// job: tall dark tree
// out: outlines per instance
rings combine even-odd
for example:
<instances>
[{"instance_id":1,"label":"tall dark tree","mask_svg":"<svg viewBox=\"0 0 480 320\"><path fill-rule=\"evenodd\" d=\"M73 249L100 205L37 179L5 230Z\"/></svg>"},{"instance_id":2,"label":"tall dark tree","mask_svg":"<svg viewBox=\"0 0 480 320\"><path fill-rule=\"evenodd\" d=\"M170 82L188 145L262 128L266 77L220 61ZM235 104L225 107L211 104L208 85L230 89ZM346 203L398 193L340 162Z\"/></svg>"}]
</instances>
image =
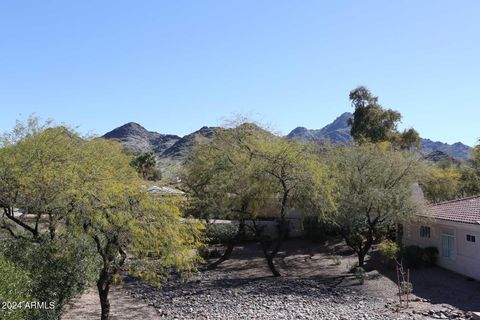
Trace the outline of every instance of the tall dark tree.
<instances>
[{"instance_id":1,"label":"tall dark tree","mask_svg":"<svg viewBox=\"0 0 480 320\"><path fill-rule=\"evenodd\" d=\"M378 97L373 95L365 86L359 86L350 92L349 98L355 110L353 116L349 121L351 128L351 134L354 140L359 143L370 142L377 143L386 141L390 142L399 148L406 149L414 147L418 147L419 141L419 135L414 129L410 129L401 133L396 129L401 120L401 114L397 111L390 109L386 109L381 106L378 101Z\"/></svg>"},{"instance_id":2,"label":"tall dark tree","mask_svg":"<svg viewBox=\"0 0 480 320\"><path fill-rule=\"evenodd\" d=\"M145 152L134 157L131 164L137 171L144 180L161 180L161 172L157 168L157 160L155 154L152 152Z\"/></svg>"}]
</instances>

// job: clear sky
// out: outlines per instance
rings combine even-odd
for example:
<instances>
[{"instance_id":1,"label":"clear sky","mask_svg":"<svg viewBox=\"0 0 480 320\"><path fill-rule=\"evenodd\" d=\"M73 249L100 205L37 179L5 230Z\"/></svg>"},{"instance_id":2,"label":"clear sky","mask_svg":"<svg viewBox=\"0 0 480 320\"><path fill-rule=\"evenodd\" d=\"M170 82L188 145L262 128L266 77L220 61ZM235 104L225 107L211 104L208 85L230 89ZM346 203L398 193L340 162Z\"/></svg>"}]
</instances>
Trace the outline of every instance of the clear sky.
<instances>
[{"instance_id":1,"label":"clear sky","mask_svg":"<svg viewBox=\"0 0 480 320\"><path fill-rule=\"evenodd\" d=\"M203 0L101 1L1 0L0 9L0 132L11 128L17 118L32 114L79 126L79 131L102 134L126 122L135 121L154 131L183 135L206 125L216 125L233 113L250 114L285 134L296 127L319 128L330 122L343 112L352 110L348 100L348 91L361 84L370 88L384 106L399 110L403 116L402 128L413 126L425 137L451 143L458 141L473 145L480 136L480 109L478 95L480 86L480 1L383 1L293 1L271 0L211 1Z\"/></svg>"}]
</instances>

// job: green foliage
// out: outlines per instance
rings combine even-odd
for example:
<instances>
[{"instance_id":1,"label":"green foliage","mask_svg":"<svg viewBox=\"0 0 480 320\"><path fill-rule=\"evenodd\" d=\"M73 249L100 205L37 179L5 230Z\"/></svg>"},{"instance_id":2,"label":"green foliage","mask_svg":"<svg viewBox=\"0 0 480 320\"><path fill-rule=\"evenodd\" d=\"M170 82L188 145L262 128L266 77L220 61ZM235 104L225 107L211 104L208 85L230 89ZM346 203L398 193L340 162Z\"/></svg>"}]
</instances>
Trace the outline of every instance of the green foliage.
<instances>
[{"instance_id":1,"label":"green foliage","mask_svg":"<svg viewBox=\"0 0 480 320\"><path fill-rule=\"evenodd\" d=\"M403 295L404 294L409 294L413 292L413 284L411 282L403 281L402 281L400 285L400 289Z\"/></svg>"},{"instance_id":2,"label":"green foliage","mask_svg":"<svg viewBox=\"0 0 480 320\"><path fill-rule=\"evenodd\" d=\"M386 263L390 263L396 259L397 258L400 251L400 248L396 242L388 240L384 240L381 244L380 243L379 250L383 258Z\"/></svg>"},{"instance_id":3,"label":"green foliage","mask_svg":"<svg viewBox=\"0 0 480 320\"><path fill-rule=\"evenodd\" d=\"M212 223L208 224L205 230L206 236L208 243L213 244L226 244L232 241L236 237L238 230L238 223Z\"/></svg>"},{"instance_id":4,"label":"green foliage","mask_svg":"<svg viewBox=\"0 0 480 320\"><path fill-rule=\"evenodd\" d=\"M366 281L367 275L364 269L365 268L360 267L356 267L354 271L354 275L357 280L359 280L360 285L361 284L364 284L365 279Z\"/></svg>"},{"instance_id":5,"label":"green foliage","mask_svg":"<svg viewBox=\"0 0 480 320\"><path fill-rule=\"evenodd\" d=\"M401 113L390 109L385 109L378 103L378 97L374 96L365 86L359 86L350 92L349 97L351 101L352 105L355 109L353 117L349 122L351 126L351 134L354 140L359 143L370 142L376 143L381 142L390 142L402 149L411 149L419 146L420 138L418 132L413 129L406 130L401 133L397 131L397 126L401 119Z\"/></svg>"},{"instance_id":6,"label":"green foliage","mask_svg":"<svg viewBox=\"0 0 480 320\"><path fill-rule=\"evenodd\" d=\"M8 260L14 262L20 271L29 273L29 280L24 283L30 294L31 301L45 302L49 304L53 302L54 308L46 310L31 309L26 311L25 318L43 320L58 319L64 306L72 297L85 289L93 283L97 275L98 262L92 247L84 237L74 239L60 239L53 241L45 241L40 244L22 240L3 243L2 253Z\"/></svg>"},{"instance_id":7,"label":"green foliage","mask_svg":"<svg viewBox=\"0 0 480 320\"><path fill-rule=\"evenodd\" d=\"M384 239L397 224L401 224L412 219L423 210L423 202L414 195L412 186L418 176L418 157L408 152L397 151L387 146L366 143L361 145L338 147L329 151L328 155L331 166L331 173L336 183L335 195L336 199L336 206L329 218L350 247L359 255L359 266L363 266L363 260L373 243Z\"/></svg>"},{"instance_id":8,"label":"green foliage","mask_svg":"<svg viewBox=\"0 0 480 320\"><path fill-rule=\"evenodd\" d=\"M329 204L329 194L326 190L328 185L326 168L317 160L310 146L276 136L251 123L244 123L232 128L219 129L210 143L198 146L187 164L182 180L186 185L192 200L192 212L198 217L204 219L218 218L242 221L257 221L261 218L274 218L278 223L279 236L275 239L270 238L259 224L252 224L257 237L260 241L270 267L273 269L272 259L278 251L281 242L288 235L288 224L286 218L289 210L296 209L308 210L325 206ZM277 276L277 271L271 270Z\"/></svg>"},{"instance_id":9,"label":"green foliage","mask_svg":"<svg viewBox=\"0 0 480 320\"><path fill-rule=\"evenodd\" d=\"M40 126L36 120L31 120L26 125L19 123L12 133L4 135L0 150L0 206L5 214L0 219L0 226L7 231L12 238L25 239L29 246L23 246L18 257L9 251L13 261L28 268L29 264L35 264L39 272L31 274L33 286L32 296L39 299L53 299L59 307L44 315L56 317L61 307L74 293L82 289L89 278L84 271L88 268L80 260L92 252L102 261L95 269L102 306L102 319L108 319L108 294L110 286L123 268L157 284L173 271L185 273L193 271L198 260L197 248L202 245L202 224L184 218L179 210L181 200L174 197L166 199L154 198L141 188L142 182L130 164L130 160L119 143L100 139L84 139L65 127ZM22 208L30 215L30 219L19 219L14 213L14 208ZM126 266L127 251L133 263Z\"/></svg>"},{"instance_id":10,"label":"green foliage","mask_svg":"<svg viewBox=\"0 0 480 320\"><path fill-rule=\"evenodd\" d=\"M425 166L425 171L420 180L420 184L425 197L429 202L434 203L445 201L452 200L461 196L461 172L458 168L450 167L443 168L436 166Z\"/></svg>"},{"instance_id":11,"label":"green foliage","mask_svg":"<svg viewBox=\"0 0 480 320\"><path fill-rule=\"evenodd\" d=\"M161 172L157 167L157 160L155 154L152 152L146 152L136 156L132 159L131 164L144 180L150 180L154 181L161 180L162 177Z\"/></svg>"},{"instance_id":12,"label":"green foliage","mask_svg":"<svg viewBox=\"0 0 480 320\"><path fill-rule=\"evenodd\" d=\"M439 252L437 248L435 247L430 247L432 246L424 248L424 252L423 259L424 265L429 267L434 266L436 265L437 259Z\"/></svg>"},{"instance_id":13,"label":"green foliage","mask_svg":"<svg viewBox=\"0 0 480 320\"><path fill-rule=\"evenodd\" d=\"M7 320L25 320L29 311L24 308L15 308L16 305L25 301L30 301L30 295L31 281L28 273L17 265L9 261L0 254L0 303L2 306L0 309L0 319ZM3 307L12 306L10 310ZM9 304L3 305L8 302Z\"/></svg>"},{"instance_id":14,"label":"green foliage","mask_svg":"<svg viewBox=\"0 0 480 320\"><path fill-rule=\"evenodd\" d=\"M336 235L335 228L329 222L319 218L318 216L309 216L304 217L302 222L304 233L306 239L311 241L320 242L326 241L327 239Z\"/></svg>"},{"instance_id":15,"label":"green foliage","mask_svg":"<svg viewBox=\"0 0 480 320\"><path fill-rule=\"evenodd\" d=\"M414 245L410 246L405 247L402 253L402 256L404 260L407 267L416 269L422 266L423 264L423 249L418 246Z\"/></svg>"},{"instance_id":16,"label":"green foliage","mask_svg":"<svg viewBox=\"0 0 480 320\"><path fill-rule=\"evenodd\" d=\"M438 249L435 247L430 247L422 248L418 246L412 245L413 246L408 246L404 248L402 253L402 257L405 261L407 267L416 269L424 266L428 267L435 266L438 254Z\"/></svg>"},{"instance_id":17,"label":"green foliage","mask_svg":"<svg viewBox=\"0 0 480 320\"><path fill-rule=\"evenodd\" d=\"M460 180L461 180L461 190L462 194L466 196L470 196L480 194L480 145L477 145L472 152L470 158L467 163L468 165L463 168Z\"/></svg>"}]
</instances>

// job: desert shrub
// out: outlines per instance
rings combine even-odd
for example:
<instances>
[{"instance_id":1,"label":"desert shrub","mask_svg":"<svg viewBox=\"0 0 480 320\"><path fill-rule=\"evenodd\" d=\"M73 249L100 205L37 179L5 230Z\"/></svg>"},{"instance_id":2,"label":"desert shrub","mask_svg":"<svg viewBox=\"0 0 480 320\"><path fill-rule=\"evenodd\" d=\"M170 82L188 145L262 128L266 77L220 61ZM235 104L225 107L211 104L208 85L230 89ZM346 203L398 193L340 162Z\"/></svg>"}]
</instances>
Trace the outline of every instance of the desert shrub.
<instances>
[{"instance_id":1,"label":"desert shrub","mask_svg":"<svg viewBox=\"0 0 480 320\"><path fill-rule=\"evenodd\" d=\"M417 268L425 266L429 267L435 265L437 259L438 253L438 249L435 247L431 247L421 248L418 246L408 246L404 248L402 255L407 267L412 268Z\"/></svg>"},{"instance_id":2,"label":"desert shrub","mask_svg":"<svg viewBox=\"0 0 480 320\"><path fill-rule=\"evenodd\" d=\"M409 294L413 292L413 284L411 282L403 281L402 281L400 285L400 289L403 294Z\"/></svg>"},{"instance_id":3,"label":"desert shrub","mask_svg":"<svg viewBox=\"0 0 480 320\"><path fill-rule=\"evenodd\" d=\"M436 247L425 247L424 250L423 261L425 266L432 266L436 265L436 263L439 251L438 250Z\"/></svg>"},{"instance_id":4,"label":"desert shrub","mask_svg":"<svg viewBox=\"0 0 480 320\"><path fill-rule=\"evenodd\" d=\"M359 280L360 285L361 283L362 285L367 277L367 275L365 271L362 267L356 267L354 273L356 279Z\"/></svg>"},{"instance_id":5,"label":"desert shrub","mask_svg":"<svg viewBox=\"0 0 480 320\"><path fill-rule=\"evenodd\" d=\"M19 270L26 272L30 275L29 289L31 301L44 302L49 306L51 302L54 308L48 309L30 309L24 319L47 320L58 319L61 314L63 306L75 295L90 286L97 277L95 256L90 243L85 239L78 238L74 239L63 239L59 241L45 241L40 243L33 243L29 241L14 241L3 245L2 252L7 259L18 266Z\"/></svg>"},{"instance_id":6,"label":"desert shrub","mask_svg":"<svg viewBox=\"0 0 480 320\"><path fill-rule=\"evenodd\" d=\"M421 267L423 264L423 249L418 246L414 245L410 246L408 246L404 248L402 255L403 258L407 267L416 269L417 268Z\"/></svg>"},{"instance_id":7,"label":"desert shrub","mask_svg":"<svg viewBox=\"0 0 480 320\"><path fill-rule=\"evenodd\" d=\"M302 220L305 237L305 239L312 241L318 242L322 242L336 235L334 227L328 223L321 220L314 216L307 216Z\"/></svg>"},{"instance_id":8,"label":"desert shrub","mask_svg":"<svg viewBox=\"0 0 480 320\"><path fill-rule=\"evenodd\" d=\"M390 265L397 258L400 251L400 249L397 243L393 241L389 240L385 240L380 244L379 249L380 253L383 258L384 262L385 263Z\"/></svg>"},{"instance_id":9,"label":"desert shrub","mask_svg":"<svg viewBox=\"0 0 480 320\"><path fill-rule=\"evenodd\" d=\"M0 303L2 304L0 308L0 319L7 320L24 320L27 316L27 310L24 308L16 308L16 304L30 300L30 293L31 281L28 273L23 270L13 263L9 261L0 255Z\"/></svg>"},{"instance_id":10,"label":"desert shrub","mask_svg":"<svg viewBox=\"0 0 480 320\"><path fill-rule=\"evenodd\" d=\"M213 244L224 244L229 242L233 240L237 234L238 230L238 223L212 223L207 225L205 232L206 232L206 236L208 240L208 243Z\"/></svg>"}]
</instances>

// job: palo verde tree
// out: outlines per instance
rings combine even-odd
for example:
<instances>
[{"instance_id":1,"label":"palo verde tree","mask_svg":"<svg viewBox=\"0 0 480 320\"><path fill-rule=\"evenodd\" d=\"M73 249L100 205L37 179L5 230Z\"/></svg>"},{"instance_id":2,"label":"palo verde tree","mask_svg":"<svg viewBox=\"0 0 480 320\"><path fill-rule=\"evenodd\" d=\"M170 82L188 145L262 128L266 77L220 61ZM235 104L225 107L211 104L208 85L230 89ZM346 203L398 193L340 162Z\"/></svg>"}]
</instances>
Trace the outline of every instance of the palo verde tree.
<instances>
[{"instance_id":1,"label":"palo verde tree","mask_svg":"<svg viewBox=\"0 0 480 320\"><path fill-rule=\"evenodd\" d=\"M304 145L286 138L273 136L268 139L261 139L257 141L255 154L258 164L258 169L261 174L262 179L269 187L268 197L273 200L269 209L278 224L278 236L274 238L262 236L261 230L254 224L259 237L263 252L273 276L281 276L275 265L273 260L281 248L282 242L288 237L289 224L286 215L293 210L301 210L304 214L308 214L312 211L324 211L331 207L330 184L326 169L314 154L314 150L311 145Z\"/></svg>"},{"instance_id":2,"label":"palo verde tree","mask_svg":"<svg viewBox=\"0 0 480 320\"><path fill-rule=\"evenodd\" d=\"M200 146L187 164L184 180L191 192L197 209L210 212L220 217L239 221L238 235L228 245L224 255L213 266L227 259L247 226L252 228L261 244L263 253L274 276L280 275L273 262L282 242L287 236L287 213L292 209L302 209L314 201L313 189L319 196L321 188L312 188L324 178L324 172L319 166L306 146L276 136L250 123L245 123L232 128L218 130L212 143ZM279 231L275 238L267 234L259 220L268 216L278 222Z\"/></svg>"},{"instance_id":3,"label":"palo verde tree","mask_svg":"<svg viewBox=\"0 0 480 320\"><path fill-rule=\"evenodd\" d=\"M267 206L268 196L264 194L268 192L269 187L261 178L256 176L258 172L258 164L254 155L254 142L259 135L270 134L255 125L246 123L232 128L220 128L216 130L214 138L210 143L198 145L187 162L181 178L191 196L190 209L195 216L208 222L212 218L232 219L238 222L238 229L236 234L227 244L224 254L216 261L207 267L212 269L229 258L235 246L245 238L246 230L246 222L257 219L258 214Z\"/></svg>"},{"instance_id":4,"label":"palo verde tree","mask_svg":"<svg viewBox=\"0 0 480 320\"><path fill-rule=\"evenodd\" d=\"M426 164L424 168L423 173L419 179L419 183L426 199L432 203L436 203L455 199L462 196L461 192L462 182L461 180L462 176L462 172L459 168L451 166L447 167L443 167L432 164Z\"/></svg>"},{"instance_id":5,"label":"palo verde tree","mask_svg":"<svg viewBox=\"0 0 480 320\"><path fill-rule=\"evenodd\" d=\"M471 196L480 194L480 145L477 145L473 150L465 166L461 170L461 192L463 196Z\"/></svg>"},{"instance_id":6,"label":"palo verde tree","mask_svg":"<svg viewBox=\"0 0 480 320\"><path fill-rule=\"evenodd\" d=\"M61 270L67 268L66 278L61 280L34 272L32 276L33 282L52 286L52 290L63 304L70 295L58 294L64 287L75 286L86 280L78 277L84 275L76 266L84 263L76 260L79 256L85 259L93 251L99 258L96 281L102 309L102 319L109 319L109 306L108 295L110 287L122 270L141 276L157 284L172 272L187 272L194 269L198 258L197 249L200 245L201 224L182 218L176 198L154 198L141 188L142 182L135 170L130 165L130 158L124 153L120 144L102 139L84 139L64 127L39 125L37 120L31 119L27 125L18 124L11 134L5 135L0 153L0 204L4 212L1 218L2 227L11 237L29 241L37 246L36 252L45 252L45 256L61 269L52 269L52 275L63 274ZM21 266L30 265L28 259L37 255L33 251L31 255L21 255L16 258ZM21 208L27 215L20 217L15 208ZM48 271L42 267L38 272ZM7 257L15 257L14 252ZM11 244L22 243L17 240Z\"/></svg>"},{"instance_id":7,"label":"palo verde tree","mask_svg":"<svg viewBox=\"0 0 480 320\"><path fill-rule=\"evenodd\" d=\"M173 271L181 273L193 271L198 259L197 250L201 244L201 225L196 222L182 219L178 203L179 199L171 198L155 198L140 187L141 183L133 169L129 164L129 159L123 152L120 143L97 139L86 142L80 156L80 161L83 165L77 172L81 178L81 190L75 194L75 208L67 223L69 229L75 233L86 234L95 242L96 250L102 260L97 285L102 311L102 320L108 320L110 308L108 296L110 288L123 269L157 284Z\"/></svg>"},{"instance_id":8,"label":"palo verde tree","mask_svg":"<svg viewBox=\"0 0 480 320\"><path fill-rule=\"evenodd\" d=\"M359 143L368 142L377 143L387 141L399 148L404 149L418 148L420 140L418 132L413 129L405 130L401 133L397 129L398 124L401 120L401 114L397 111L390 109L386 109L381 106L378 101L378 97L373 95L365 86L359 86L350 92L349 98L355 110L353 116L349 121L351 128L351 134L354 140Z\"/></svg>"},{"instance_id":9,"label":"palo verde tree","mask_svg":"<svg viewBox=\"0 0 480 320\"><path fill-rule=\"evenodd\" d=\"M357 254L359 266L363 266L366 255L374 243L379 241L387 235L393 228L414 218L416 213L423 212L423 199L415 195L413 184L417 181L418 171L418 157L407 151L396 151L388 146L365 143L361 145L357 145L338 147L328 151L331 167L331 171L335 178L335 197L336 206L330 218L340 234L346 242Z\"/></svg>"}]
</instances>

